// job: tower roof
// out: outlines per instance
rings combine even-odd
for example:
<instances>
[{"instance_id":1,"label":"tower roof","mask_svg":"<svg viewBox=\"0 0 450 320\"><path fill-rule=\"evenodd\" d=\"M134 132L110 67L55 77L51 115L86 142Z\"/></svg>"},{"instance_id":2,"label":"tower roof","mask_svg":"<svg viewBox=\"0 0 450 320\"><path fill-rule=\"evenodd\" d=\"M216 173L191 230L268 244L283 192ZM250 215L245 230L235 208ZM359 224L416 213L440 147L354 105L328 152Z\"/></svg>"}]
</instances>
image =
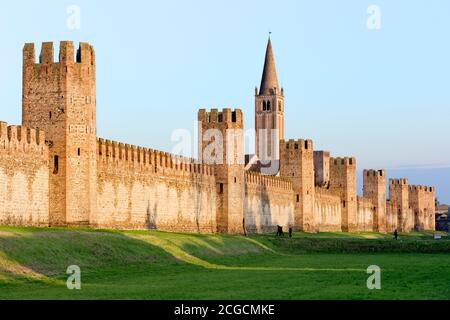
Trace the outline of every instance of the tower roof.
<instances>
[{"instance_id":1,"label":"tower roof","mask_svg":"<svg viewBox=\"0 0 450 320\"><path fill-rule=\"evenodd\" d=\"M271 39L269 38L267 46L265 60L263 73L260 88L259 95L269 95L273 93L271 90L278 89L278 80L277 76L274 56L272 48Z\"/></svg>"}]
</instances>

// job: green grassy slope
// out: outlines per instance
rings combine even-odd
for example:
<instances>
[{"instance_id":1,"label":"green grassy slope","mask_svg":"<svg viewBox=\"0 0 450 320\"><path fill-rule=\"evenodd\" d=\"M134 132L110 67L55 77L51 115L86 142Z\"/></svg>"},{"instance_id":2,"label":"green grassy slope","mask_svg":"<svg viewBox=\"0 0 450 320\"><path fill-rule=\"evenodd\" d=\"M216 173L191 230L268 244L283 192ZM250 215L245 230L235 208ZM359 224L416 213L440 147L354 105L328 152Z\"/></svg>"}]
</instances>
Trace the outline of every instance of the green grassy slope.
<instances>
[{"instance_id":1,"label":"green grassy slope","mask_svg":"<svg viewBox=\"0 0 450 320\"><path fill-rule=\"evenodd\" d=\"M429 233L401 235L401 241L394 242L389 235L365 234L295 234L293 239L262 235L245 238L241 236L176 234L156 232L128 232L54 229L8 228L0 228L0 299L251 299L450 299L450 240L434 241ZM66 270L69 265L78 265L82 272L82 288L79 292L66 289ZM369 265L378 265L382 270L382 290L369 291L365 284L368 277L366 270Z\"/></svg>"}]
</instances>

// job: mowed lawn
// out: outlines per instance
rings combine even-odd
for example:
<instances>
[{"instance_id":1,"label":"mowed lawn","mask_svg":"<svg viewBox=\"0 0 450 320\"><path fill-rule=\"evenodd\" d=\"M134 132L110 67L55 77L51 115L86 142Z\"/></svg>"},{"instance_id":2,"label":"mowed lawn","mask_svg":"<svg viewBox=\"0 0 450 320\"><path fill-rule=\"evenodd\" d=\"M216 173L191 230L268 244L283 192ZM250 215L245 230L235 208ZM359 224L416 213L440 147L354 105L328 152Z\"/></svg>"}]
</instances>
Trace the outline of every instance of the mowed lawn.
<instances>
[{"instance_id":1,"label":"mowed lawn","mask_svg":"<svg viewBox=\"0 0 450 320\"><path fill-rule=\"evenodd\" d=\"M392 236L367 233L363 234L310 234L296 233L293 238L277 238L273 235L247 236L175 234L159 232L141 232L97 231L77 229L21 228L0 227L0 299L450 299L450 241L447 236L440 240L434 240L431 233L417 233L409 235L401 235L399 241L392 240ZM70 290L66 288L67 266L76 265L81 269L81 290ZM381 268L381 290L368 290L366 283L369 276L366 268L374 264Z\"/></svg>"}]
</instances>

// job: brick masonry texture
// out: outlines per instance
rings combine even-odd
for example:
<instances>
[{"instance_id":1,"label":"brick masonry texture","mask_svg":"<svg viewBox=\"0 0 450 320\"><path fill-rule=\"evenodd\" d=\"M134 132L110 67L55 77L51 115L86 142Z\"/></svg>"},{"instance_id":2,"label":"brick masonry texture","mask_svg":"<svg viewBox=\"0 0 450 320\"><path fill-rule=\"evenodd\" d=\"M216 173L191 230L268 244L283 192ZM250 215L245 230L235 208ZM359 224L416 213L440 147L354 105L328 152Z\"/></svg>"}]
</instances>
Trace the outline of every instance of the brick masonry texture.
<instances>
[{"instance_id":1,"label":"brick masonry texture","mask_svg":"<svg viewBox=\"0 0 450 320\"><path fill-rule=\"evenodd\" d=\"M331 157L330 152L314 150L313 141L306 139L288 140L284 138L284 89L279 87L272 44L268 43L261 88L255 90L255 121L256 159L271 159L279 170L269 175L261 172L263 166L256 165L245 171L244 159L243 114L240 109L199 109L197 117L199 124L198 159L189 159L163 152L99 138L96 131L96 75L95 52L91 45L82 42L76 51L73 42L60 42L59 59L55 61L53 43L43 43L37 64L34 44L25 44L23 51L23 81L22 126L10 126L0 121L0 224L27 226L89 226L95 228L150 230L161 230L174 232L225 233L251 233L274 232L278 226L309 232L371 231L380 232L423 230L434 230L435 188L425 186L411 186L407 179L390 179L388 200L386 189L386 172L382 170L364 170L364 195L358 198L356 187L356 159L352 157ZM202 134L210 131L219 132L223 139L223 145L220 150L214 145L215 139ZM216 157L212 159L205 158L204 154L211 151ZM269 139L272 130L276 133L273 141Z\"/></svg>"},{"instance_id":2,"label":"brick masonry texture","mask_svg":"<svg viewBox=\"0 0 450 320\"><path fill-rule=\"evenodd\" d=\"M0 223L7 225L19 225L44 226L49 224L49 193L48 156L48 149L45 143L44 132L19 126L7 126L5 122L0 122Z\"/></svg>"}]
</instances>

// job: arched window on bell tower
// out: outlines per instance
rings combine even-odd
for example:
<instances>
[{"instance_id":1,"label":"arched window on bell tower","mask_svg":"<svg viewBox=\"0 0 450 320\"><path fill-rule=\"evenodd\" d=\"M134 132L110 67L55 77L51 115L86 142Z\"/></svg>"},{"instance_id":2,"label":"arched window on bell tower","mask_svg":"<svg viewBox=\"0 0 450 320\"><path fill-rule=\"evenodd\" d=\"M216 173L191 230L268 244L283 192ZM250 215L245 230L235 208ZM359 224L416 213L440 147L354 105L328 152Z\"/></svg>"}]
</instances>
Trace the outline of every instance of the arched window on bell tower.
<instances>
[{"instance_id":1,"label":"arched window on bell tower","mask_svg":"<svg viewBox=\"0 0 450 320\"><path fill-rule=\"evenodd\" d=\"M266 111L267 107L266 106L266 101L263 101L263 111Z\"/></svg>"},{"instance_id":2,"label":"arched window on bell tower","mask_svg":"<svg viewBox=\"0 0 450 320\"><path fill-rule=\"evenodd\" d=\"M271 109L271 104L269 100L267 103L267 111L270 111Z\"/></svg>"}]
</instances>

